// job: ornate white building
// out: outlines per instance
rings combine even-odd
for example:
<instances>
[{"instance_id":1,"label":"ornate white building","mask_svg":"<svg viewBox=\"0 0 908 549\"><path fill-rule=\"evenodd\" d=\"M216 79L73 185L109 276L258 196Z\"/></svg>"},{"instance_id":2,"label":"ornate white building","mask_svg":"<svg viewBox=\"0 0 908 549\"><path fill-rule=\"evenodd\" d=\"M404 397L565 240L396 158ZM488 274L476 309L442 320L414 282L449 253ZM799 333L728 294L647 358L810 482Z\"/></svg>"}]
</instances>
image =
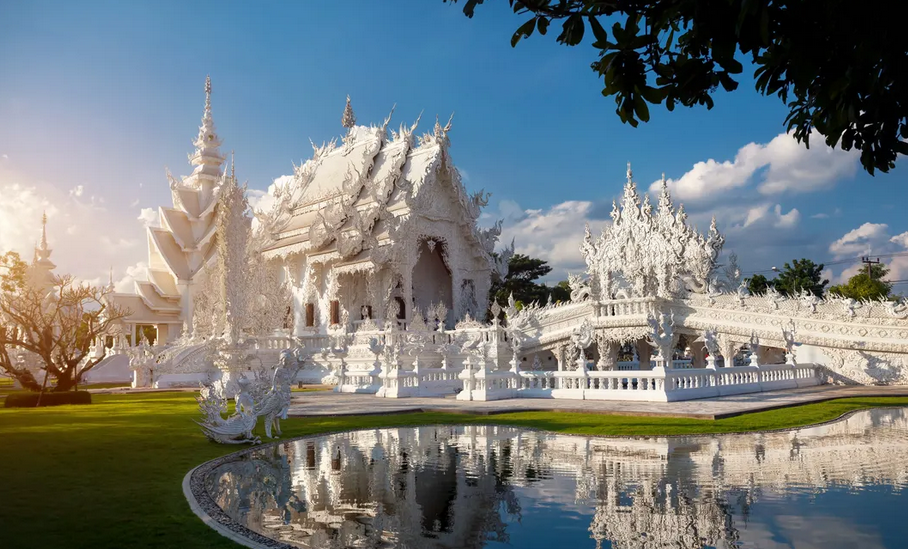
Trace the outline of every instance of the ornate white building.
<instances>
[{"instance_id":1,"label":"ornate white building","mask_svg":"<svg viewBox=\"0 0 908 549\"><path fill-rule=\"evenodd\" d=\"M324 333L328 329L375 319L396 318L405 323L440 306L451 312L449 324L469 313L474 316L485 313L492 271L500 265L492 255L501 228L480 229L476 222L488 196L482 192L467 194L449 153L451 124L436 123L432 132L415 137L416 123L388 132L389 117L379 126L356 125L349 97L342 121L346 131L339 145L336 140L314 149L313 157L281 180L271 211L256 213L268 236L263 257L281 259L293 288L293 334L298 335Z\"/></svg>"},{"instance_id":2,"label":"ornate white building","mask_svg":"<svg viewBox=\"0 0 908 549\"><path fill-rule=\"evenodd\" d=\"M252 362L268 368L282 349L305 344L310 356L299 380L337 384L339 391L372 393L384 397L427 396L458 393L458 399L546 398L676 400L813 385L826 382L908 384L908 303L893 301L862 302L813 296L749 295L745 287L720 288L714 273L724 240L714 221L704 235L688 225L682 205L676 208L664 181L653 203L638 191L629 166L622 197L613 207L612 221L598 237L588 231L579 246L588 267L585 275L570 276L571 299L568 303L491 306L491 323L485 323L491 276L503 272L514 246L494 254L501 226L482 229L476 223L488 195L466 192L449 154L451 125L436 122L432 132L415 137L416 124L389 131L390 116L379 126L356 125L349 99L342 117L343 138L315 148L313 157L277 181L267 211L256 212L258 230L251 234L238 216L246 206L234 176L225 174L210 109L210 83L206 83L206 104L195 152L189 157L195 171L180 181L170 176L174 207L161 209L162 228L149 228L149 273L127 305L135 314L126 321L154 323L168 348L139 353L143 384L195 384L223 372L211 355L211 340L228 338L230 345L248 345ZM193 327L208 326L193 337Z\"/></svg>"}]
</instances>

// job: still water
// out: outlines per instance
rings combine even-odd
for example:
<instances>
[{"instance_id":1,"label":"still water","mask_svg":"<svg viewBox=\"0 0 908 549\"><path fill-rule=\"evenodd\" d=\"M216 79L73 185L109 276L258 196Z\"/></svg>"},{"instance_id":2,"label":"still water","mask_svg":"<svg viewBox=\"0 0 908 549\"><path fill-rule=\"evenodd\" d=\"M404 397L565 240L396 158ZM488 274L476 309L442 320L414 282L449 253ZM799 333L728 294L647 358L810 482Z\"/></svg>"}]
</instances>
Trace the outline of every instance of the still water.
<instances>
[{"instance_id":1,"label":"still water","mask_svg":"<svg viewBox=\"0 0 908 549\"><path fill-rule=\"evenodd\" d=\"M665 548L908 548L908 409L879 409L861 412L839 422L795 431L759 434L633 439L613 439L565 435L501 426L436 426L366 430L309 438L260 449L215 468L206 480L207 491L231 518L252 530L292 546L322 548L348 547L467 548Z\"/></svg>"}]
</instances>

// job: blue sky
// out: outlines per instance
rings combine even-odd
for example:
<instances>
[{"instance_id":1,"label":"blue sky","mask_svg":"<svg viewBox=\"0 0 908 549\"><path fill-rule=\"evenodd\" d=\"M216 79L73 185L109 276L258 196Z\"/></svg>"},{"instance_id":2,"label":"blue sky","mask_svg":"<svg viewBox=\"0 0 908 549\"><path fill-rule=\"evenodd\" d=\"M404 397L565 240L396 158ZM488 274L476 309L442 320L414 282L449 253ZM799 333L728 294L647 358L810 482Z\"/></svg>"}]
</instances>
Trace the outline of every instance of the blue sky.
<instances>
[{"instance_id":1,"label":"blue sky","mask_svg":"<svg viewBox=\"0 0 908 549\"><path fill-rule=\"evenodd\" d=\"M48 208L50 236L60 268L89 278L105 276L111 265L118 280L146 256L140 209L170 203L164 168L188 174L186 159L201 116L205 74L212 75L214 117L226 151L235 150L238 175L260 190L310 156L309 138L318 143L338 136L345 95L350 94L359 123L380 122L397 103L393 124L412 121L423 110L422 131L429 131L436 113L445 120L454 111L453 156L469 187L493 192L486 220L506 218L505 236L517 238L518 249L552 260L558 276L579 266L575 238L587 220L600 226L623 183L626 162L632 161L636 181L645 189L663 173L686 189L676 193L701 229L713 213L745 271L763 269L800 256L826 261L868 254L898 253L908 248L907 189L904 168L872 177L858 169L855 155L825 151L819 139L809 152L789 143L782 125L786 110L778 99L760 97L747 77L737 92L717 94L714 110L652 107L652 121L633 129L616 118L613 99L600 96L601 82L588 67L596 54L587 44L570 49L538 35L511 49L508 39L523 19L512 14L503 0L481 7L471 21L455 6L428 0L380 2L338 0L330 2L27 2L0 4L0 192L0 248L27 248L35 238L41 208ZM898 258L892 274L908 279L908 259ZM840 264L831 273L835 278L850 264Z\"/></svg>"}]
</instances>

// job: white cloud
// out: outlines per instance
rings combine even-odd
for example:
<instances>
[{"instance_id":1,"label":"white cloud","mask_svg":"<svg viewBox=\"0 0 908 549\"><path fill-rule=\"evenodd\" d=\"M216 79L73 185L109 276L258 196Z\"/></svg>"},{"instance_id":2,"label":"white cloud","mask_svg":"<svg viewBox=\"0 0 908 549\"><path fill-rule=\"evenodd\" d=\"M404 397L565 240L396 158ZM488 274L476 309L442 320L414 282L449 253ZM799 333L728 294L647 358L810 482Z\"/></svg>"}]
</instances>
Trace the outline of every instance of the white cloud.
<instances>
[{"instance_id":1,"label":"white cloud","mask_svg":"<svg viewBox=\"0 0 908 549\"><path fill-rule=\"evenodd\" d=\"M116 292L125 293L132 293L134 290L134 283L138 280L142 281L146 280L146 276L147 262L141 261L133 265L127 267L124 275L114 283L114 288Z\"/></svg>"},{"instance_id":2,"label":"white cloud","mask_svg":"<svg viewBox=\"0 0 908 549\"><path fill-rule=\"evenodd\" d=\"M800 219L800 212L796 209L792 209L787 213L783 214L781 204L765 203L748 209L742 228L749 227L760 221L766 220L772 226L778 228L791 228L797 225Z\"/></svg>"},{"instance_id":3,"label":"white cloud","mask_svg":"<svg viewBox=\"0 0 908 549\"><path fill-rule=\"evenodd\" d=\"M836 258L868 254L873 249L874 245L879 246L881 242L888 239L888 225L884 224L877 224L868 222L855 229L850 231L830 245L829 250Z\"/></svg>"},{"instance_id":4,"label":"white cloud","mask_svg":"<svg viewBox=\"0 0 908 549\"><path fill-rule=\"evenodd\" d=\"M760 180L755 186L759 194L768 195L811 192L831 187L841 178L853 175L857 168L857 152L828 148L819 135L815 133L810 136L814 146L808 149L788 134L780 134L766 144L749 143L739 149L734 159L721 162L713 159L698 162L686 173L679 178L667 181L672 192L677 199L693 202L716 199L727 192L749 186L760 172ZM659 182L654 182L649 189L654 193L658 188Z\"/></svg>"},{"instance_id":5,"label":"white cloud","mask_svg":"<svg viewBox=\"0 0 908 549\"><path fill-rule=\"evenodd\" d=\"M115 252L120 253L137 245L139 241L134 239L120 238L114 239L107 235L103 235L99 240L99 244L107 250L111 252Z\"/></svg>"},{"instance_id":6,"label":"white cloud","mask_svg":"<svg viewBox=\"0 0 908 549\"><path fill-rule=\"evenodd\" d=\"M830 217L829 214L820 212L822 213L818 213L811 216L812 219L826 219Z\"/></svg>"},{"instance_id":7,"label":"white cloud","mask_svg":"<svg viewBox=\"0 0 908 549\"><path fill-rule=\"evenodd\" d=\"M905 232L890 238L890 242L908 250L908 232Z\"/></svg>"},{"instance_id":8,"label":"white cloud","mask_svg":"<svg viewBox=\"0 0 908 549\"><path fill-rule=\"evenodd\" d=\"M585 268L579 247L584 235L585 224L589 223L593 232L598 233L606 222L593 218L594 203L589 201L568 201L556 204L546 209L524 210L513 200L501 200L498 205L498 212L485 212L482 217L483 222L490 222L500 218L504 221L500 242L509 243L514 238L516 252L546 260L553 269L546 280L551 282L565 279L568 272L576 272Z\"/></svg>"},{"instance_id":9,"label":"white cloud","mask_svg":"<svg viewBox=\"0 0 908 549\"><path fill-rule=\"evenodd\" d=\"M139 199L135 199L131 204L130 202L130 207L133 208L139 205L140 201Z\"/></svg>"},{"instance_id":10,"label":"white cloud","mask_svg":"<svg viewBox=\"0 0 908 549\"><path fill-rule=\"evenodd\" d=\"M141 245L140 229L126 208L106 208L100 201L86 197L84 187L66 183L56 186L40 181L14 170L11 166L0 163L0 251L14 250L27 259L31 259L34 245L41 239L41 217L45 211L48 217L47 230L48 244L53 251L51 259L57 266L56 273L71 274L84 281L107 280L110 267L122 270L126 265L133 264L144 256L146 252Z\"/></svg>"},{"instance_id":11,"label":"white cloud","mask_svg":"<svg viewBox=\"0 0 908 549\"><path fill-rule=\"evenodd\" d=\"M908 232L895 235L890 234L888 224L865 223L859 227L850 231L832 243L828 250L837 258L880 255L883 262L889 269L888 280L900 280L908 278L908 255L890 255L908 252ZM863 264L856 260L842 271L837 277L833 279L836 283L844 282L863 268Z\"/></svg>"},{"instance_id":12,"label":"white cloud","mask_svg":"<svg viewBox=\"0 0 908 549\"><path fill-rule=\"evenodd\" d=\"M156 227L160 225L160 219L159 214L157 210L153 208L142 208L138 217L136 218L146 227Z\"/></svg>"},{"instance_id":13,"label":"white cloud","mask_svg":"<svg viewBox=\"0 0 908 549\"><path fill-rule=\"evenodd\" d=\"M774 208L774 212L776 219L774 226L778 228L791 228L797 225L800 219L800 213L797 209L793 208L786 214L781 214L781 205L776 204Z\"/></svg>"},{"instance_id":14,"label":"white cloud","mask_svg":"<svg viewBox=\"0 0 908 549\"><path fill-rule=\"evenodd\" d=\"M9 158L8 154L2 154L1 156L0 154L0 159L4 160L4 161L9 159Z\"/></svg>"},{"instance_id":15,"label":"white cloud","mask_svg":"<svg viewBox=\"0 0 908 549\"><path fill-rule=\"evenodd\" d=\"M40 238L41 232L41 218L45 211L51 219L56 218L57 208L52 205L49 200L34 187L26 186L15 183L0 184L0 194L3 198L0 202L0 252L11 250L19 252L23 257L30 259L31 251Z\"/></svg>"}]
</instances>

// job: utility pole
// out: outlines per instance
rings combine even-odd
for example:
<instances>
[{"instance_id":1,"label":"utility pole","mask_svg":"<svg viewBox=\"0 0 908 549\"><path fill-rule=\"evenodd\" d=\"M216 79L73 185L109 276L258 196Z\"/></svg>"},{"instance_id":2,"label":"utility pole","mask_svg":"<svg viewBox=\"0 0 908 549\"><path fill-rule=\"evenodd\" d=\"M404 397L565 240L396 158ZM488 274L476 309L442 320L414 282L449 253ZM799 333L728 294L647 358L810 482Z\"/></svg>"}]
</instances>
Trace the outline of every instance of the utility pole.
<instances>
[{"instance_id":1,"label":"utility pole","mask_svg":"<svg viewBox=\"0 0 908 549\"><path fill-rule=\"evenodd\" d=\"M872 265L881 263L879 258L872 260L869 257L865 256L861 258L861 262L866 265L868 278L870 280L872 280L872 271L871 269Z\"/></svg>"}]
</instances>

